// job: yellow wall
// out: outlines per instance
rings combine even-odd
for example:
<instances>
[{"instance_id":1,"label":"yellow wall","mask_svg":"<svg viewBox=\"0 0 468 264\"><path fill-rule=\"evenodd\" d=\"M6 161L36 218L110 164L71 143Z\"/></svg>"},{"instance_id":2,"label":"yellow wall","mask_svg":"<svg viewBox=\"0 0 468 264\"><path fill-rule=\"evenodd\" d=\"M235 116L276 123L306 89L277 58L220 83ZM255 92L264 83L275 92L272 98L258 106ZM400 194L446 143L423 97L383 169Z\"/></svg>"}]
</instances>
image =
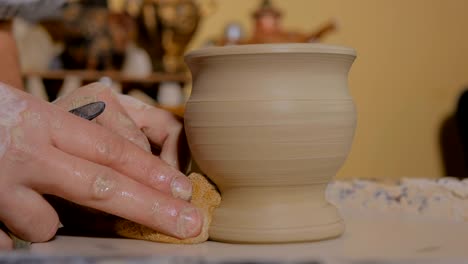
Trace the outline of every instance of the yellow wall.
<instances>
[{"instance_id":1,"label":"yellow wall","mask_svg":"<svg viewBox=\"0 0 468 264\"><path fill-rule=\"evenodd\" d=\"M468 85L468 0L277 0L273 2L285 12L284 24L287 28L301 30L310 30L334 16L340 24L340 31L328 37L323 42L346 45L356 48L358 52L358 58L350 74L350 88L358 108L358 125L352 151L344 167L339 173L339 177L440 177L443 173L438 140L439 129L444 118L453 111L458 96L464 85ZM193 47L199 46L208 39L222 33L223 25L230 21L237 20L250 29L250 12L258 6L259 0L218 0L217 12L205 19L193 43Z\"/></svg>"}]
</instances>

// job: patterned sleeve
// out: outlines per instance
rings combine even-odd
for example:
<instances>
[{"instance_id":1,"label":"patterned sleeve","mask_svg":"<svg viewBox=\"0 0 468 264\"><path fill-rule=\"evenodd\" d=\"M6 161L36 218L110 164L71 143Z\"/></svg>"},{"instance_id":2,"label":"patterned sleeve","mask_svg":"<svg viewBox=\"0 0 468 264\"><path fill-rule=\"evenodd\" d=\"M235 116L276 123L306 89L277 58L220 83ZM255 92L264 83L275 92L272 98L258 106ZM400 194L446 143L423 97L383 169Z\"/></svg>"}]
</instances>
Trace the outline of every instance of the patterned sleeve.
<instances>
[{"instance_id":1,"label":"patterned sleeve","mask_svg":"<svg viewBox=\"0 0 468 264\"><path fill-rule=\"evenodd\" d=\"M34 21L47 17L56 15L61 8L68 0L0 0L0 20L10 19L16 16L21 17L27 20Z\"/></svg>"}]
</instances>

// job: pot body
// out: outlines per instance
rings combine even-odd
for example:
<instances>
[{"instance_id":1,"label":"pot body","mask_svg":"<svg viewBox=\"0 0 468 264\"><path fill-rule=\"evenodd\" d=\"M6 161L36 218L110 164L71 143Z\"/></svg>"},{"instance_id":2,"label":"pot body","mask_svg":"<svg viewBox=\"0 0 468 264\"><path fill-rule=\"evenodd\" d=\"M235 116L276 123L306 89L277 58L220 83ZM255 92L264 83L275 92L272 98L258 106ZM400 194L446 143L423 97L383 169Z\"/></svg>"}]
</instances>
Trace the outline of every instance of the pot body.
<instances>
[{"instance_id":1,"label":"pot body","mask_svg":"<svg viewBox=\"0 0 468 264\"><path fill-rule=\"evenodd\" d=\"M220 189L222 197L221 206L215 211L209 237L214 240L230 242L265 243L311 241L339 236L344 231L344 224L335 207L325 200L325 188L344 162L350 150L356 123L355 107L347 86L348 72L356 56L354 49L316 44L264 44L207 48L189 53L185 59L192 73L193 87L191 96L186 106L185 125L188 141L194 159L202 170Z\"/></svg>"}]
</instances>

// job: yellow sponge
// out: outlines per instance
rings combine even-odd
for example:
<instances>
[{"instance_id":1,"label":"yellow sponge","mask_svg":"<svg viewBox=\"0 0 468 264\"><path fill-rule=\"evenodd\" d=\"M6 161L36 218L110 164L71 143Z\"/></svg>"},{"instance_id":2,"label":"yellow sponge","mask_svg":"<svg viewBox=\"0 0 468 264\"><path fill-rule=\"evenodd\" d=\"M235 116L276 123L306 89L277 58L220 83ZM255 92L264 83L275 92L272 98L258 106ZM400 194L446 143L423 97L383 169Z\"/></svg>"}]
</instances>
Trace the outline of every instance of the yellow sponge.
<instances>
[{"instance_id":1,"label":"yellow sponge","mask_svg":"<svg viewBox=\"0 0 468 264\"><path fill-rule=\"evenodd\" d=\"M124 237L138 239L160 242L183 244L191 244L205 242L208 238L208 231L211 221L214 209L219 206L221 199L220 195L215 188L202 174L192 173L187 177L191 180L193 188L191 203L202 210L205 215L205 221L203 225L201 233L196 237L182 240L159 233L151 229L139 224L123 219L117 221L114 227L117 234Z\"/></svg>"}]
</instances>

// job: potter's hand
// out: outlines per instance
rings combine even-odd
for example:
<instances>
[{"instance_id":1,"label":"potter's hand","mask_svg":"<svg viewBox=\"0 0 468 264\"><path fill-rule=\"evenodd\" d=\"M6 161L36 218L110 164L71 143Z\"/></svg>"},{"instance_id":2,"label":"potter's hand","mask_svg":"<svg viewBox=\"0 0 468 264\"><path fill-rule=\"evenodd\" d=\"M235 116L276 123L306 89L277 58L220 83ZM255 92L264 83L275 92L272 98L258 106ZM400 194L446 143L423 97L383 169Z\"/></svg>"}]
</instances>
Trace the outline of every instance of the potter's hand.
<instances>
[{"instance_id":1,"label":"potter's hand","mask_svg":"<svg viewBox=\"0 0 468 264\"><path fill-rule=\"evenodd\" d=\"M171 166L178 169L183 168L187 165L188 160L187 149L182 123L176 119L174 115L164 110L147 105L136 99L126 95L118 95L111 91L111 89L104 85L99 83L95 83L83 87L54 102L66 110L69 110L84 105L91 102L102 101L106 102L106 111L96 119L97 123L102 125L114 132L120 135L149 152L151 151L150 144L160 150L160 158Z\"/></svg>"},{"instance_id":2,"label":"potter's hand","mask_svg":"<svg viewBox=\"0 0 468 264\"><path fill-rule=\"evenodd\" d=\"M117 99L117 95L108 87L100 83L94 83L75 90L71 93L64 96L53 102L55 104L68 111L75 108L85 105L92 102L102 101L106 103L106 110L99 116L95 119L97 123L132 142L146 151L151 153L151 149L148 140L141 130L138 128Z\"/></svg>"},{"instance_id":3,"label":"potter's hand","mask_svg":"<svg viewBox=\"0 0 468 264\"><path fill-rule=\"evenodd\" d=\"M40 194L52 194L82 205L90 207L134 221L159 231L181 238L196 236L201 230L202 214L187 202L173 197L188 197L191 192L191 186L186 177L159 159L105 128L94 123L75 116L58 107L35 98L0 83L0 219L14 234L23 239L34 242L45 241L53 237L59 225L59 220L56 212L44 199ZM0 231L0 248L11 248L12 244L8 236Z\"/></svg>"},{"instance_id":4,"label":"potter's hand","mask_svg":"<svg viewBox=\"0 0 468 264\"><path fill-rule=\"evenodd\" d=\"M118 99L129 115L133 119L135 123L143 132L152 144L158 146L161 150L160 158L175 168L184 168L187 164L189 155L187 155L188 149L182 123L176 119L174 115L164 110L150 106L130 96L119 94Z\"/></svg>"}]
</instances>

